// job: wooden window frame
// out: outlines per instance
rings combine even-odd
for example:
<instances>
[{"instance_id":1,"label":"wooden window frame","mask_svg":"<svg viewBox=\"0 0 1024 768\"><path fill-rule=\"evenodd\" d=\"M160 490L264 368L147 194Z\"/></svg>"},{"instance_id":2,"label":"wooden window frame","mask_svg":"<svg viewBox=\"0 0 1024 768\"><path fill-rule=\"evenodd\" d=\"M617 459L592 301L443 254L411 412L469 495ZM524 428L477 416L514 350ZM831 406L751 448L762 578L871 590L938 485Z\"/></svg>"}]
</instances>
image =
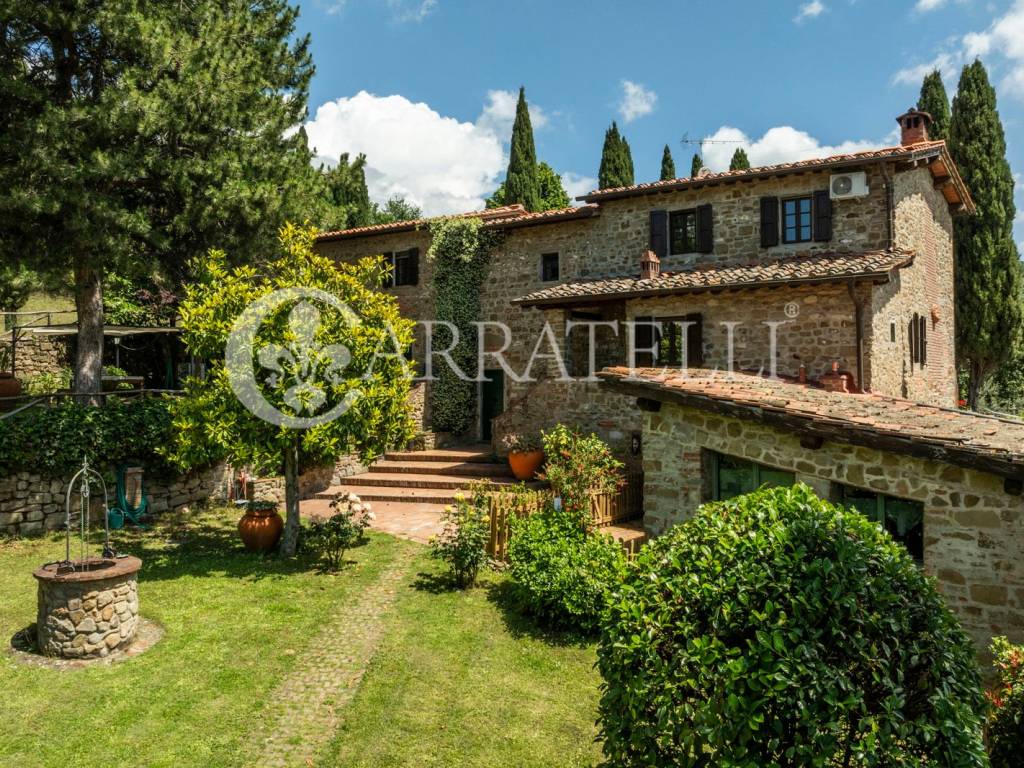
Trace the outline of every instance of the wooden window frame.
<instances>
[{"instance_id":1,"label":"wooden window frame","mask_svg":"<svg viewBox=\"0 0 1024 768\"><path fill-rule=\"evenodd\" d=\"M814 242L814 222L815 218L814 193L803 195L793 196L780 199L780 239L782 244L791 245ZM787 232L787 218L786 207L787 203L795 203L797 207L796 214L796 228L797 239L789 239ZM809 235L805 238L801 237L801 231L805 226L802 222L802 214L798 208L801 201L808 201L809 209L806 215L806 227Z\"/></svg>"},{"instance_id":2,"label":"wooden window frame","mask_svg":"<svg viewBox=\"0 0 1024 768\"><path fill-rule=\"evenodd\" d=\"M418 269L415 270L416 280L410 281L408 277L408 272L406 268L400 272L399 267L399 261L406 262L418 257L418 250L412 248L400 251L385 252L382 255L391 268L390 274L384 286L386 288L392 288L418 285ZM417 256L413 256L413 251L417 251ZM400 275L405 279L399 280Z\"/></svg>"},{"instance_id":3,"label":"wooden window frame","mask_svg":"<svg viewBox=\"0 0 1024 768\"><path fill-rule=\"evenodd\" d=\"M761 488L764 484L761 480L761 473L765 470L785 473L793 476L793 482L796 483L796 473L791 470L770 466L742 457L711 450L706 450L707 466L710 477L709 489L712 501L722 501L719 471L720 461L723 457L745 462L752 466L754 473L754 490Z\"/></svg>"},{"instance_id":4,"label":"wooden window frame","mask_svg":"<svg viewBox=\"0 0 1024 768\"><path fill-rule=\"evenodd\" d=\"M541 253L540 266L540 276L541 282L556 282L561 279L560 270L560 256L558 252ZM553 277L548 276L547 266L551 257L554 259L554 271L555 273Z\"/></svg>"},{"instance_id":5,"label":"wooden window frame","mask_svg":"<svg viewBox=\"0 0 1024 768\"><path fill-rule=\"evenodd\" d=\"M686 327L686 343L689 343L689 329L695 326L701 329L700 347L698 358L695 362L687 355L686 368L702 367L703 361L703 319L701 313L690 313L685 315L663 316L655 316L650 321L661 326L653 325L652 330L657 348L657 352L653 364L662 367L675 366L681 364L681 348L683 337L681 323L690 323ZM672 360L666 361L661 354L661 341L666 334L666 330L669 336L669 353ZM676 359L680 359L680 363L676 363Z\"/></svg>"},{"instance_id":6,"label":"wooden window frame","mask_svg":"<svg viewBox=\"0 0 1024 768\"><path fill-rule=\"evenodd\" d=\"M697 207L680 209L669 212L666 217L667 237L667 253L672 256L698 253L698 218ZM688 250L675 251L673 243L673 219L678 216L692 217L692 241L688 241L684 235L684 246L689 246Z\"/></svg>"},{"instance_id":7,"label":"wooden window frame","mask_svg":"<svg viewBox=\"0 0 1024 768\"><path fill-rule=\"evenodd\" d=\"M923 546L925 518L923 502L880 492L870 489L843 484L838 484L838 501L842 506L855 508L874 522L879 524L886 528L887 514L886 505L889 500L915 505L920 509L921 517L922 541L922 551L919 558L916 553L910 552L916 562L923 563ZM847 502L846 495L850 491L875 495L875 509L872 514L868 515ZM898 537L893 535L893 539L902 544L905 543Z\"/></svg>"}]
</instances>

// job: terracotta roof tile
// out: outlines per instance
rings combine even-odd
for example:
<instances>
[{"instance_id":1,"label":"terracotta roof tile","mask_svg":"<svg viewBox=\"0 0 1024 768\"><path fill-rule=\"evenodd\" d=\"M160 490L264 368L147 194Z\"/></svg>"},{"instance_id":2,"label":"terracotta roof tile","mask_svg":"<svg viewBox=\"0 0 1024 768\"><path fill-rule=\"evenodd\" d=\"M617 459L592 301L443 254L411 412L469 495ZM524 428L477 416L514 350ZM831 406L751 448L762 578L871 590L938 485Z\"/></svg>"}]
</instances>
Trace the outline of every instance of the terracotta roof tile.
<instances>
[{"instance_id":1,"label":"terracotta roof tile","mask_svg":"<svg viewBox=\"0 0 1024 768\"><path fill-rule=\"evenodd\" d=\"M730 181L758 177L890 159L922 157L947 153L945 141L939 140L838 155L819 158L811 158L793 162L706 174L698 177L682 178L595 190L576 199L583 201L596 202L602 200L706 185L710 182Z\"/></svg>"},{"instance_id":2,"label":"terracotta roof tile","mask_svg":"<svg viewBox=\"0 0 1024 768\"><path fill-rule=\"evenodd\" d=\"M896 249L859 252L831 252L787 257L771 261L752 262L743 264L706 265L690 270L662 274L654 278L644 279L637 277L606 278L562 284L539 290L514 300L520 306L546 306L646 296L667 295L722 289L759 288L771 285L838 281L852 278L886 280L893 270L907 266L914 260L912 251Z\"/></svg>"},{"instance_id":3,"label":"terracotta roof tile","mask_svg":"<svg viewBox=\"0 0 1024 768\"><path fill-rule=\"evenodd\" d=\"M1024 479L1024 421L949 409L873 394L837 393L783 379L773 379L749 373L731 373L699 369L674 370L669 374L657 369L634 369L613 367L597 373L605 386L627 393L772 424L845 442L967 466L1016 479Z\"/></svg>"},{"instance_id":4,"label":"terracotta roof tile","mask_svg":"<svg viewBox=\"0 0 1024 768\"><path fill-rule=\"evenodd\" d=\"M573 206L541 212L529 212L520 204L512 205L454 215L455 218L480 218L488 228L511 228L555 221L561 221L589 217L597 214L600 206L594 205ZM427 227L431 223L447 217L434 217L388 223L320 233L317 237L318 242L362 237L400 232L411 231Z\"/></svg>"}]
</instances>

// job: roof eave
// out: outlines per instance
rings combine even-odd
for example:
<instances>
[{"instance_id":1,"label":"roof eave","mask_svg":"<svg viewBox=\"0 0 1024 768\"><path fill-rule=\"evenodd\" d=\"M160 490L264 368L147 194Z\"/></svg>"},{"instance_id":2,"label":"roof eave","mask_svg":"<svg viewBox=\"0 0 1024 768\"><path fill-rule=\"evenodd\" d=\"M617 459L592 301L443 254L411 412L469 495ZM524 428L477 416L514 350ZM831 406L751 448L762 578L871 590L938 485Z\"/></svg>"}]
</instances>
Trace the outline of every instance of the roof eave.
<instances>
[{"instance_id":1,"label":"roof eave","mask_svg":"<svg viewBox=\"0 0 1024 768\"><path fill-rule=\"evenodd\" d=\"M544 308L578 305L587 305L622 300L715 292L767 289L795 286L805 286L835 283L862 282L885 283L891 281L895 270L908 266L913 260L911 256L907 261L891 269L859 273L855 275L841 275L806 278L796 278L716 286L685 286L602 294L594 294L528 301L524 298L512 300L512 304L525 308L533 307Z\"/></svg>"},{"instance_id":2,"label":"roof eave","mask_svg":"<svg viewBox=\"0 0 1024 768\"><path fill-rule=\"evenodd\" d=\"M996 453L973 450L950 443L905 436L859 426L845 420L838 427L815 423L809 416L766 403L762 407L668 387L637 377L627 377L606 368L596 374L602 386L618 393L688 407L761 423L795 433L937 461L942 461L1016 480L1024 480L1024 466L1011 455L1004 456ZM848 393L847 397L862 397Z\"/></svg>"},{"instance_id":3,"label":"roof eave","mask_svg":"<svg viewBox=\"0 0 1024 768\"><path fill-rule=\"evenodd\" d=\"M825 160L818 164L785 168L760 167L751 169L745 173L728 176L713 175L708 177L699 177L684 179L663 186L605 191L598 190L576 198L576 200L589 203L639 196L673 192L710 186L799 174L813 173L843 167L869 165L895 161L918 159L946 151L944 145L934 145L914 150L908 147L906 153L895 153L881 157L843 158L832 161Z\"/></svg>"}]
</instances>

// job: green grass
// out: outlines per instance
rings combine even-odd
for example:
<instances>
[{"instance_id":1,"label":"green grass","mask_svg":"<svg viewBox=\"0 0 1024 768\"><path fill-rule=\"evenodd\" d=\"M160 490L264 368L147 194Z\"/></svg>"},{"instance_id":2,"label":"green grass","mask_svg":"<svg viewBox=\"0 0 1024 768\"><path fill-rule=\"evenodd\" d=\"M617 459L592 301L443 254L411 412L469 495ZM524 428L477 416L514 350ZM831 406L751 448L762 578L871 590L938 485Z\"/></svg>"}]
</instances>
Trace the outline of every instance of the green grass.
<instances>
[{"instance_id":1,"label":"green grass","mask_svg":"<svg viewBox=\"0 0 1024 768\"><path fill-rule=\"evenodd\" d=\"M269 693L290 669L331 608L375 582L382 569L397 558L413 558L412 580L401 588L381 646L322 761L327 766L572 766L593 764L600 752L593 742L598 680L593 647L541 636L506 609L504 577L489 575L483 587L464 593L437 589L436 566L420 546L378 534L346 556L353 561L340 575L325 575L302 558L292 562L244 554L234 532L235 513L209 512L121 538L118 548L144 558L139 588L142 614L164 626L165 638L141 656L110 666L61 671L17 664L9 654L0 654L0 764L29 768L73 765L242 766L243 749ZM63 540L55 536L38 540L0 541L0 635L3 643L35 620L35 566L62 556Z\"/></svg>"}]
</instances>

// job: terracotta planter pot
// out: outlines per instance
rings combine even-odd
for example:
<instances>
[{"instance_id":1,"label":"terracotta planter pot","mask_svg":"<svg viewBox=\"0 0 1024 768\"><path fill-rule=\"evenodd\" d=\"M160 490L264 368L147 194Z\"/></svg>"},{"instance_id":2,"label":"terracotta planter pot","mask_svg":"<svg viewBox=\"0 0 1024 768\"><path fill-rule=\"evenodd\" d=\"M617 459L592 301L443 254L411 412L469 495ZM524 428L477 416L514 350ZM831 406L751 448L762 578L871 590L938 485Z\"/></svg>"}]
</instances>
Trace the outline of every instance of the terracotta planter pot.
<instances>
[{"instance_id":1,"label":"terracotta planter pot","mask_svg":"<svg viewBox=\"0 0 1024 768\"><path fill-rule=\"evenodd\" d=\"M0 397L15 397L20 395L22 391L22 384L20 380L6 373L0 375Z\"/></svg>"},{"instance_id":2,"label":"terracotta planter pot","mask_svg":"<svg viewBox=\"0 0 1024 768\"><path fill-rule=\"evenodd\" d=\"M268 552L273 550L277 545L283 530L284 522L276 508L249 508L239 521L238 528L245 550L252 552Z\"/></svg>"},{"instance_id":3,"label":"terracotta planter pot","mask_svg":"<svg viewBox=\"0 0 1024 768\"><path fill-rule=\"evenodd\" d=\"M512 452L508 454L508 461L514 475L519 480L529 480L533 478L543 462L544 458L544 453L542 449L538 449L528 452Z\"/></svg>"}]
</instances>

